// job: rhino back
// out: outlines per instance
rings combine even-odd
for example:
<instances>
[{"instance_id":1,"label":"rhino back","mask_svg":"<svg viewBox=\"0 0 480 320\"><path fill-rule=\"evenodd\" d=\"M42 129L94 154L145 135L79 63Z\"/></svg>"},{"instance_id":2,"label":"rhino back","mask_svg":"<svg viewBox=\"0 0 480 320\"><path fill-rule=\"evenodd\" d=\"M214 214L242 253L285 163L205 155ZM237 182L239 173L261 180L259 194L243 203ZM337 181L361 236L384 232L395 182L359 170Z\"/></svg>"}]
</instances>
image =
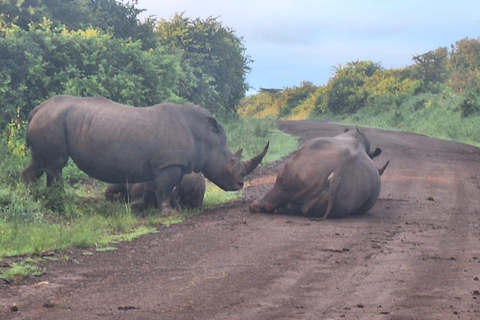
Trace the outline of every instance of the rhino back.
<instances>
[{"instance_id":1,"label":"rhino back","mask_svg":"<svg viewBox=\"0 0 480 320\"><path fill-rule=\"evenodd\" d=\"M35 113L29 126L29 132L41 124L43 141L37 141L38 149L52 149L51 144L61 145L61 153L67 152L80 169L93 177L111 183L134 182L153 180L152 167L153 162L157 167L179 166L191 171L199 157L195 137L203 133L192 133L192 130L201 131L200 118L210 115L207 111L199 107L164 104L143 108L136 108L122 105L103 98L84 98L60 96L51 99L39 106L39 110ZM50 143L46 137L52 138Z\"/></svg>"},{"instance_id":2,"label":"rhino back","mask_svg":"<svg viewBox=\"0 0 480 320\"><path fill-rule=\"evenodd\" d=\"M298 183L299 178L306 186L319 181L325 181L329 175L349 157L351 152L349 148L342 144L337 143L333 138L317 138L309 141L302 145L292 156L287 162L285 168L284 175L289 175L284 179L292 182L294 188Z\"/></svg>"}]
</instances>

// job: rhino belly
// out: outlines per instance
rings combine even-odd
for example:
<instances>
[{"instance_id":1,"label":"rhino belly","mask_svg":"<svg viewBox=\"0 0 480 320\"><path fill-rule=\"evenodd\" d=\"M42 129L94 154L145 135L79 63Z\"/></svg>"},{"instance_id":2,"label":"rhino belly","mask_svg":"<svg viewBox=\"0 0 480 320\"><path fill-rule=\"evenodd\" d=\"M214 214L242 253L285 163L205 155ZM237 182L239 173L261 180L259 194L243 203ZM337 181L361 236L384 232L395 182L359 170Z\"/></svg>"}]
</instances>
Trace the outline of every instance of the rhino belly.
<instances>
[{"instance_id":1,"label":"rhino belly","mask_svg":"<svg viewBox=\"0 0 480 320\"><path fill-rule=\"evenodd\" d=\"M378 188L375 183L367 182L357 186L355 183L341 185L331 215L333 217L342 217L354 214L359 214L364 213L373 207L378 197Z\"/></svg>"},{"instance_id":2,"label":"rhino belly","mask_svg":"<svg viewBox=\"0 0 480 320\"><path fill-rule=\"evenodd\" d=\"M124 162L111 162L106 160L100 161L93 159L86 161L82 159L78 159L72 158L73 160L79 168L81 170L90 176L96 179L109 183L133 183L149 181L154 179L152 172L147 164L141 165L130 165Z\"/></svg>"}]
</instances>

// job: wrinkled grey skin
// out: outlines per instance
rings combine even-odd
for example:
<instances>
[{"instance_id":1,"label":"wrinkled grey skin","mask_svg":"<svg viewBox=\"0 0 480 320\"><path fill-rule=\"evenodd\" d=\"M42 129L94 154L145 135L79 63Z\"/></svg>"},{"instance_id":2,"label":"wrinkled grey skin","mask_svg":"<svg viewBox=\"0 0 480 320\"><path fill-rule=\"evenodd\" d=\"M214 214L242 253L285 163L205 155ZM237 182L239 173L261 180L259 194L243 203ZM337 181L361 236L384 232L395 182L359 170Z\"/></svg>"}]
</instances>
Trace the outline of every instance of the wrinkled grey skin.
<instances>
[{"instance_id":1,"label":"wrinkled grey skin","mask_svg":"<svg viewBox=\"0 0 480 320\"><path fill-rule=\"evenodd\" d=\"M144 209L151 207L159 208L155 196L155 186L152 180L149 182L131 184L111 184L106 187L104 194L106 199L112 201L117 201L132 202L132 206L140 206ZM181 182L172 192L170 200L170 205L177 210L188 208L192 209L200 207L203 203L206 186L205 179L201 173L192 172L183 176ZM145 191L150 194L144 196Z\"/></svg>"},{"instance_id":2,"label":"wrinkled grey skin","mask_svg":"<svg viewBox=\"0 0 480 320\"><path fill-rule=\"evenodd\" d=\"M31 160L22 173L23 179L28 183L38 180L45 171L47 178L47 185L58 179L70 156L80 169L92 177L110 183L131 183L155 181L155 195L161 211L171 209L169 196L174 188L180 183L182 176L191 172L201 172L211 181L224 190L229 191L238 190L243 187L244 176L260 163L261 159L255 158L245 162L240 160L242 149L233 155L228 146L225 130L210 114L207 110L198 106L165 103L143 108L136 108L122 105L100 97L86 97L56 96L39 105L30 113L26 140L31 152Z\"/></svg>"},{"instance_id":3,"label":"wrinkled grey skin","mask_svg":"<svg viewBox=\"0 0 480 320\"><path fill-rule=\"evenodd\" d=\"M380 176L388 165L389 161L380 170L371 159L382 152L378 147L374 152L370 152L370 144L367 138L357 129L332 138L316 138L306 142L288 159L284 167L277 177L274 187L261 198L251 204L249 208L251 212L276 212L309 214L318 216L322 219L329 217L341 217L353 214L361 214L366 212L374 206L380 193L381 184Z\"/></svg>"}]
</instances>

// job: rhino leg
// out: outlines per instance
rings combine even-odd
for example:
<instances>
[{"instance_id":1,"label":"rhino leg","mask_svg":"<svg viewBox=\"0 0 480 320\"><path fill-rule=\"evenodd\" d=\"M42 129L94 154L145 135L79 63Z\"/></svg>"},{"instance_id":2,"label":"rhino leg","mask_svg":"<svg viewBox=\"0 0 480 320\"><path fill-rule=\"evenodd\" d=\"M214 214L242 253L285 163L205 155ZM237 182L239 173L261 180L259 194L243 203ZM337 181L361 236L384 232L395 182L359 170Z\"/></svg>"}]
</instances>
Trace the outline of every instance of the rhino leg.
<instances>
[{"instance_id":1,"label":"rhino leg","mask_svg":"<svg viewBox=\"0 0 480 320\"><path fill-rule=\"evenodd\" d=\"M39 179L45 171L47 178L47 186L50 187L54 182L59 180L61 176L63 167L65 166L68 160L68 157L64 158L60 157L56 159L46 167L40 165L40 163L33 155L31 160L24 170L22 172L22 177L27 184L33 183Z\"/></svg>"},{"instance_id":2,"label":"rhino leg","mask_svg":"<svg viewBox=\"0 0 480 320\"><path fill-rule=\"evenodd\" d=\"M157 202L156 195L155 186L153 182L147 182L149 183L144 183L140 185L144 188L142 188L142 199L145 209L151 207L158 208L158 204Z\"/></svg>"},{"instance_id":3,"label":"rhino leg","mask_svg":"<svg viewBox=\"0 0 480 320\"><path fill-rule=\"evenodd\" d=\"M44 170L38 166L36 162L32 159L25 168L22 172L22 177L24 181L26 184L30 184L35 182L41 177L44 172Z\"/></svg>"},{"instance_id":4,"label":"rhino leg","mask_svg":"<svg viewBox=\"0 0 480 320\"><path fill-rule=\"evenodd\" d=\"M126 183L124 184L111 184L107 186L104 192L104 196L106 200L113 201L122 201L127 202L128 198L129 198L127 189L127 185Z\"/></svg>"},{"instance_id":5,"label":"rhino leg","mask_svg":"<svg viewBox=\"0 0 480 320\"><path fill-rule=\"evenodd\" d=\"M45 167L45 171L47 176L47 186L51 186L53 182L61 180L60 179L62 174L62 170L65 165L67 164L68 158L68 157L64 159L62 158L58 158L56 162L46 168Z\"/></svg>"},{"instance_id":6,"label":"rhino leg","mask_svg":"<svg viewBox=\"0 0 480 320\"><path fill-rule=\"evenodd\" d=\"M179 186L176 186L172 192L170 196L170 206L174 209L178 211L181 211L181 206L179 203L179 197L180 199L179 192Z\"/></svg>"},{"instance_id":7,"label":"rhino leg","mask_svg":"<svg viewBox=\"0 0 480 320\"><path fill-rule=\"evenodd\" d=\"M155 197L158 204L158 208L162 211L171 211L172 207L170 202L172 197L172 193L175 187L179 185L181 180L182 175L180 167L169 167L162 169L156 170L155 179ZM146 192L144 190L144 197Z\"/></svg>"}]
</instances>

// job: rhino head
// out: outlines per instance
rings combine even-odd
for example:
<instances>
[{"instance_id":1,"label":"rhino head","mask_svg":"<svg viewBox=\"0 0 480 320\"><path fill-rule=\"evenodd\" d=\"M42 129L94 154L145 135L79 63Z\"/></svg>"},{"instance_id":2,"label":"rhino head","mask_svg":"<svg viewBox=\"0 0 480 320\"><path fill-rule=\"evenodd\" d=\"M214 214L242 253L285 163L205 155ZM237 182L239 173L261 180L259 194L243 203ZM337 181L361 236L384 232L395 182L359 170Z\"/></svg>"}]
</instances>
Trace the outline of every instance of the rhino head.
<instances>
[{"instance_id":1,"label":"rhino head","mask_svg":"<svg viewBox=\"0 0 480 320\"><path fill-rule=\"evenodd\" d=\"M368 156L372 159L379 156L382 152L382 150L381 149L377 147L372 153L370 150L370 143L364 133L359 130L358 126L356 126L356 130L355 131L358 138L363 144L365 148L365 150ZM348 131L347 129L346 132Z\"/></svg>"},{"instance_id":2,"label":"rhino head","mask_svg":"<svg viewBox=\"0 0 480 320\"><path fill-rule=\"evenodd\" d=\"M206 166L202 172L212 182L225 191L234 191L242 189L244 184L244 177L253 171L261 162L267 152L269 147L269 143L267 143L262 152L256 156L246 161L241 160L243 149L238 150L235 154L232 154L228 148L221 153L214 153L214 157ZM219 166L219 159L229 159L223 166ZM231 153L227 154L227 149Z\"/></svg>"}]
</instances>

